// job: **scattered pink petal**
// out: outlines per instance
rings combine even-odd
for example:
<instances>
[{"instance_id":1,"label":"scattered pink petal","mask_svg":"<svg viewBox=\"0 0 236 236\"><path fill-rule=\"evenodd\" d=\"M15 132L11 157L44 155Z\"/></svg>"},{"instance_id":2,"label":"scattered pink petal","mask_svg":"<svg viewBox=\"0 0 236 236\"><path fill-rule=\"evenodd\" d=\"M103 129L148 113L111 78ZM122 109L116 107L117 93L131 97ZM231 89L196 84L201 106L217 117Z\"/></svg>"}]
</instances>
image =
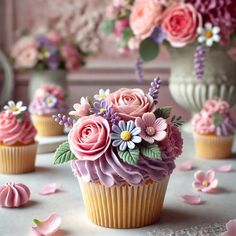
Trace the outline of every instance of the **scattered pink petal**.
<instances>
[{"instance_id":1,"label":"scattered pink petal","mask_svg":"<svg viewBox=\"0 0 236 236\"><path fill-rule=\"evenodd\" d=\"M61 223L61 217L59 215L55 214L51 214L48 218L42 221L40 221L36 219L34 219L34 223L38 226L34 227L32 227L33 232L37 235L45 235L45 236L54 234L55 233L59 230Z\"/></svg>"},{"instance_id":2,"label":"scattered pink petal","mask_svg":"<svg viewBox=\"0 0 236 236\"><path fill-rule=\"evenodd\" d=\"M226 172L231 172L232 170L232 164L227 164L222 166L221 166L215 169L217 172L228 173Z\"/></svg>"},{"instance_id":3,"label":"scattered pink petal","mask_svg":"<svg viewBox=\"0 0 236 236\"><path fill-rule=\"evenodd\" d=\"M193 169L192 162L193 161L189 161L185 162L181 164L177 167L178 170L183 171L189 171Z\"/></svg>"},{"instance_id":4,"label":"scattered pink petal","mask_svg":"<svg viewBox=\"0 0 236 236\"><path fill-rule=\"evenodd\" d=\"M226 223L226 227L227 231L223 233L222 232L222 236L235 236L236 234L236 219L233 219Z\"/></svg>"},{"instance_id":5,"label":"scattered pink petal","mask_svg":"<svg viewBox=\"0 0 236 236\"><path fill-rule=\"evenodd\" d=\"M191 195L184 195L180 197L185 201L183 202L185 202L191 205L199 205L203 203L203 202L200 197L201 196Z\"/></svg>"},{"instance_id":6,"label":"scattered pink petal","mask_svg":"<svg viewBox=\"0 0 236 236\"><path fill-rule=\"evenodd\" d=\"M49 184L43 187L39 192L40 195L47 195L55 193L58 189L58 187L56 183L51 183L53 184Z\"/></svg>"},{"instance_id":7,"label":"scattered pink petal","mask_svg":"<svg viewBox=\"0 0 236 236\"><path fill-rule=\"evenodd\" d=\"M195 180L192 185L193 187L199 191L205 192L207 193L211 193L215 192L216 189L218 185L218 181L215 177L215 172L212 170L208 170L205 174L204 172L199 170L194 175Z\"/></svg>"}]
</instances>

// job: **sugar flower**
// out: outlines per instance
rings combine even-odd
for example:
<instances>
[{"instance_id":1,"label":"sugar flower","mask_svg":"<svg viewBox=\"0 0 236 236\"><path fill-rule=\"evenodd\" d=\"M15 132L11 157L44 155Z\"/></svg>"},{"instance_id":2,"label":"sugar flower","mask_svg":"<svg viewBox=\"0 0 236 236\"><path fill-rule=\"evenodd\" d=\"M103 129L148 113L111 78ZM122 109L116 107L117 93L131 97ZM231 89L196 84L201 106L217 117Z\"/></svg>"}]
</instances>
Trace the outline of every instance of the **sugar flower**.
<instances>
[{"instance_id":1,"label":"sugar flower","mask_svg":"<svg viewBox=\"0 0 236 236\"><path fill-rule=\"evenodd\" d=\"M156 119L155 115L152 113L146 113L141 117L137 117L135 121L135 123L136 127L140 127L141 129L141 131L140 136L146 141L150 143L154 143L155 139L156 141L160 141L162 140L166 137L167 133L165 130L167 129L167 124L165 119L161 118Z\"/></svg>"},{"instance_id":2,"label":"sugar flower","mask_svg":"<svg viewBox=\"0 0 236 236\"><path fill-rule=\"evenodd\" d=\"M43 99L44 103L46 107L51 108L55 107L55 106L57 103L57 98L54 96L50 94L46 95Z\"/></svg>"},{"instance_id":3,"label":"sugar flower","mask_svg":"<svg viewBox=\"0 0 236 236\"><path fill-rule=\"evenodd\" d=\"M212 170L210 170L205 173L204 172L199 170L194 175L195 180L192 185L193 187L199 191L206 192L211 192L216 189L218 184L218 180L215 177L215 172Z\"/></svg>"},{"instance_id":4,"label":"sugar flower","mask_svg":"<svg viewBox=\"0 0 236 236\"><path fill-rule=\"evenodd\" d=\"M99 92L99 94L94 95L94 98L97 100L103 100L107 97L110 92L110 90L109 89L105 90L104 89L100 89Z\"/></svg>"},{"instance_id":5,"label":"sugar flower","mask_svg":"<svg viewBox=\"0 0 236 236\"><path fill-rule=\"evenodd\" d=\"M214 42L220 42L220 37L219 32L220 34L220 28L218 26L214 26L210 23L206 23L204 29L203 27L199 27L197 31L199 35L198 40L199 43L204 43L209 47L211 47L212 46Z\"/></svg>"},{"instance_id":6,"label":"sugar flower","mask_svg":"<svg viewBox=\"0 0 236 236\"><path fill-rule=\"evenodd\" d=\"M16 104L14 101L9 101L7 106L6 104L4 107L4 109L9 112L10 112L15 115L18 115L23 112L26 111L27 107L25 106L23 106L23 102L22 101L18 101Z\"/></svg>"},{"instance_id":7,"label":"sugar flower","mask_svg":"<svg viewBox=\"0 0 236 236\"><path fill-rule=\"evenodd\" d=\"M153 31L151 35L151 38L158 44L162 44L166 38L166 34L162 31L161 27L156 27Z\"/></svg>"},{"instance_id":8,"label":"sugar flower","mask_svg":"<svg viewBox=\"0 0 236 236\"><path fill-rule=\"evenodd\" d=\"M236 219L233 219L226 223L226 227L227 231L222 234L222 236L235 236L236 234Z\"/></svg>"},{"instance_id":9,"label":"sugar flower","mask_svg":"<svg viewBox=\"0 0 236 236\"><path fill-rule=\"evenodd\" d=\"M98 115L105 115L107 110L108 106L107 102L105 100L102 100L94 102L93 106L94 107L90 109L91 113Z\"/></svg>"},{"instance_id":10,"label":"sugar flower","mask_svg":"<svg viewBox=\"0 0 236 236\"><path fill-rule=\"evenodd\" d=\"M78 103L74 104L73 108L75 109L74 111L70 111L69 114L69 115L73 115L76 116L81 117L89 115L89 113L91 106L89 103L88 98L82 97L81 96L80 104Z\"/></svg>"},{"instance_id":11,"label":"sugar flower","mask_svg":"<svg viewBox=\"0 0 236 236\"><path fill-rule=\"evenodd\" d=\"M119 121L118 125L114 125L113 124L112 129L114 133L111 133L111 139L113 139L114 140L112 144L115 147L120 147L118 148L122 151L126 150L127 146L130 149L134 149L135 147L135 143L140 143L142 140L140 136L137 136L140 134L141 130L139 127L135 127L134 121L131 120L127 122L126 122L122 120L120 121Z\"/></svg>"}]
</instances>

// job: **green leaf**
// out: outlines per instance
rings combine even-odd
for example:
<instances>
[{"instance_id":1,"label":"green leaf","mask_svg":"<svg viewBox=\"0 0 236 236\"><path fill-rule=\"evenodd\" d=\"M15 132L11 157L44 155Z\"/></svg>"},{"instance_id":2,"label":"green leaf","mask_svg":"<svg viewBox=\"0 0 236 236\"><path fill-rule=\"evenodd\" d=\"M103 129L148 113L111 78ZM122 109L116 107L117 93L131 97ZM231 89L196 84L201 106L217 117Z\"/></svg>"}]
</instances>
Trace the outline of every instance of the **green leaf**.
<instances>
[{"instance_id":1,"label":"green leaf","mask_svg":"<svg viewBox=\"0 0 236 236\"><path fill-rule=\"evenodd\" d=\"M141 146L141 154L145 156L145 157L149 157L149 158L161 160L161 153L160 149L157 144L150 144L146 146Z\"/></svg>"},{"instance_id":2,"label":"green leaf","mask_svg":"<svg viewBox=\"0 0 236 236\"><path fill-rule=\"evenodd\" d=\"M144 62L145 61L150 61L154 59L158 56L160 49L159 50L159 45L154 42L151 38L149 38L145 39L145 40L141 42L139 51L140 53L140 55Z\"/></svg>"},{"instance_id":3,"label":"green leaf","mask_svg":"<svg viewBox=\"0 0 236 236\"><path fill-rule=\"evenodd\" d=\"M114 31L115 21L116 20L106 20L102 22L100 28L100 29L103 33L108 34L112 33Z\"/></svg>"},{"instance_id":4,"label":"green leaf","mask_svg":"<svg viewBox=\"0 0 236 236\"><path fill-rule=\"evenodd\" d=\"M173 116L171 119L171 122L177 127L179 127L183 125L184 121L181 116L175 117L177 116Z\"/></svg>"},{"instance_id":5,"label":"green leaf","mask_svg":"<svg viewBox=\"0 0 236 236\"><path fill-rule=\"evenodd\" d=\"M169 106L165 106L167 107L158 108L154 113L157 118L162 117L164 119L170 118L168 117L170 116L172 109L173 108Z\"/></svg>"},{"instance_id":6,"label":"green leaf","mask_svg":"<svg viewBox=\"0 0 236 236\"><path fill-rule=\"evenodd\" d=\"M123 35L123 36L119 42L118 43L118 47L122 47L121 48L126 46L131 38L133 37L133 33L131 29L129 28L125 28L122 33Z\"/></svg>"},{"instance_id":7,"label":"green leaf","mask_svg":"<svg viewBox=\"0 0 236 236\"><path fill-rule=\"evenodd\" d=\"M222 120L222 115L220 113L216 113L212 115L212 120L214 124L215 127L217 127L221 124Z\"/></svg>"},{"instance_id":8,"label":"green leaf","mask_svg":"<svg viewBox=\"0 0 236 236\"><path fill-rule=\"evenodd\" d=\"M138 161L140 154L140 152L138 148L137 147L133 149L130 149L123 151L118 150L118 154L121 159L125 162L129 164L136 164Z\"/></svg>"},{"instance_id":9,"label":"green leaf","mask_svg":"<svg viewBox=\"0 0 236 236\"><path fill-rule=\"evenodd\" d=\"M54 156L54 164L61 164L65 162L67 162L71 160L75 159L75 155L72 153L70 149L69 144L68 142L65 142L61 144L57 149Z\"/></svg>"}]
</instances>

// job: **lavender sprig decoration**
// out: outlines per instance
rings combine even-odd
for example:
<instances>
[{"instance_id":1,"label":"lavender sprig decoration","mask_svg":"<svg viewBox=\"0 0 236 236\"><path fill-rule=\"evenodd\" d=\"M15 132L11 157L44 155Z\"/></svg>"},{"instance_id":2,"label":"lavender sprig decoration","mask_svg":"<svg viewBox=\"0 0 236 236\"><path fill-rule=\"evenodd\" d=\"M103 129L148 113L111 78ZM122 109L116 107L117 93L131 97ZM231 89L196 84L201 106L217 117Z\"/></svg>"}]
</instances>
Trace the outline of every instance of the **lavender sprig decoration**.
<instances>
[{"instance_id":1,"label":"lavender sprig decoration","mask_svg":"<svg viewBox=\"0 0 236 236\"><path fill-rule=\"evenodd\" d=\"M115 125L118 124L118 123L120 119L119 115L115 112L114 108L110 105L106 110L105 115L104 113L104 118L108 120L108 121L111 125Z\"/></svg>"},{"instance_id":2,"label":"lavender sprig decoration","mask_svg":"<svg viewBox=\"0 0 236 236\"><path fill-rule=\"evenodd\" d=\"M59 115L53 115L52 118L61 125L63 125L67 128L72 128L74 123L75 123L75 120L70 117L66 117L68 116L61 114L57 114Z\"/></svg>"},{"instance_id":3,"label":"lavender sprig decoration","mask_svg":"<svg viewBox=\"0 0 236 236\"><path fill-rule=\"evenodd\" d=\"M207 48L203 46L197 46L196 49L194 56L194 63L195 75L196 79L201 80L204 78L205 62L207 50Z\"/></svg>"},{"instance_id":4,"label":"lavender sprig decoration","mask_svg":"<svg viewBox=\"0 0 236 236\"><path fill-rule=\"evenodd\" d=\"M143 82L144 80L144 76L143 67L142 69L143 62L141 58L139 58L136 60L135 67L135 72L136 78L139 82Z\"/></svg>"},{"instance_id":5,"label":"lavender sprig decoration","mask_svg":"<svg viewBox=\"0 0 236 236\"><path fill-rule=\"evenodd\" d=\"M150 86L148 94L153 98L154 104L157 104L158 102L158 98L160 87L161 81L158 75L151 84L151 88Z\"/></svg>"}]
</instances>

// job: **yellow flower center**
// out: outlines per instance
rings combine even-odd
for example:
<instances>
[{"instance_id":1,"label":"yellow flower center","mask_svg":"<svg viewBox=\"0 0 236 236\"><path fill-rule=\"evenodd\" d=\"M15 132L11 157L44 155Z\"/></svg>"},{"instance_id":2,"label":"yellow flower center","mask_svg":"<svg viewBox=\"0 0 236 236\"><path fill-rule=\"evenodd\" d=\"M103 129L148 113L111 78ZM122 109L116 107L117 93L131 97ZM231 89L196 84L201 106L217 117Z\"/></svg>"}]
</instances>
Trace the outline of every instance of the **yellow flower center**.
<instances>
[{"instance_id":1,"label":"yellow flower center","mask_svg":"<svg viewBox=\"0 0 236 236\"><path fill-rule=\"evenodd\" d=\"M132 136L130 132L128 131L124 131L122 132L121 132L120 136L122 140L127 141L131 140Z\"/></svg>"},{"instance_id":2,"label":"yellow flower center","mask_svg":"<svg viewBox=\"0 0 236 236\"><path fill-rule=\"evenodd\" d=\"M146 132L148 136L152 136L155 135L156 131L154 127L147 127L146 130Z\"/></svg>"},{"instance_id":3,"label":"yellow flower center","mask_svg":"<svg viewBox=\"0 0 236 236\"><path fill-rule=\"evenodd\" d=\"M202 184L204 187L208 187L209 185L209 181L208 180L204 180L202 183Z\"/></svg>"},{"instance_id":4,"label":"yellow flower center","mask_svg":"<svg viewBox=\"0 0 236 236\"><path fill-rule=\"evenodd\" d=\"M52 103L52 99L51 98L47 98L47 102L48 104Z\"/></svg>"},{"instance_id":5,"label":"yellow flower center","mask_svg":"<svg viewBox=\"0 0 236 236\"><path fill-rule=\"evenodd\" d=\"M206 31L205 33L205 37L208 38L212 38L213 34L212 31Z\"/></svg>"},{"instance_id":6,"label":"yellow flower center","mask_svg":"<svg viewBox=\"0 0 236 236\"><path fill-rule=\"evenodd\" d=\"M15 106L13 107L12 108L12 112L18 112L19 110L19 108Z\"/></svg>"},{"instance_id":7,"label":"yellow flower center","mask_svg":"<svg viewBox=\"0 0 236 236\"><path fill-rule=\"evenodd\" d=\"M102 107L99 111L100 113L104 113L105 111L104 107L103 109Z\"/></svg>"},{"instance_id":8,"label":"yellow flower center","mask_svg":"<svg viewBox=\"0 0 236 236\"><path fill-rule=\"evenodd\" d=\"M104 94L100 94L99 97L101 99L105 99L106 97L106 95Z\"/></svg>"}]
</instances>

